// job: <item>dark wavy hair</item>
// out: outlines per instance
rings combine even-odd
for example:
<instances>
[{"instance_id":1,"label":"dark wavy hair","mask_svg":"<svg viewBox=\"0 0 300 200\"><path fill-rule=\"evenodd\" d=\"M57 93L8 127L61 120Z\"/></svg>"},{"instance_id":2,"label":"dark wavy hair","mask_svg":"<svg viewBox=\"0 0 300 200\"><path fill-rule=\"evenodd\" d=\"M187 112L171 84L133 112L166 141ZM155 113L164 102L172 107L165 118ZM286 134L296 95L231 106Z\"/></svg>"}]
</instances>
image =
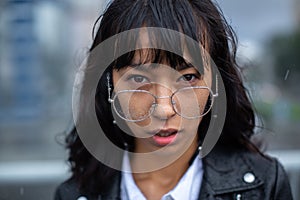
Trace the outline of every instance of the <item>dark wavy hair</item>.
<instances>
[{"instance_id":1,"label":"dark wavy hair","mask_svg":"<svg viewBox=\"0 0 300 200\"><path fill-rule=\"evenodd\" d=\"M112 36L127 30L143 27L160 27L170 29L181 32L197 41L201 43L216 65L221 75L225 87L227 102L227 110L225 122L222 133L217 145L222 145L233 146L254 151L259 151L250 141L255 125L255 118L253 109L242 80L236 60L236 52L237 46L236 37L232 29L228 24L218 6L210 0L114 0L99 18L100 24L98 28L92 45L90 51L94 49L102 42ZM96 196L104 192L109 184L111 179L119 172L106 166L94 158L87 150L82 143L74 127L67 137L66 141L69 152L69 161L71 165L72 177L78 184L82 193ZM123 133L117 126L113 124L113 118L110 104L107 101L108 97L106 77L107 73L111 73L113 69L119 69L127 65L133 57L134 52L130 52L119 58L106 69L97 86L95 106L97 115L100 125L111 141L122 148L125 141L129 145L129 150L133 150L133 138L128 135ZM171 53L157 50L153 50L151 60L157 62L162 54L171 62L175 61L175 65L183 61L180 57ZM199 126L198 133L202 133L199 138L203 137L210 121L210 116L208 113L202 120Z\"/></svg>"}]
</instances>

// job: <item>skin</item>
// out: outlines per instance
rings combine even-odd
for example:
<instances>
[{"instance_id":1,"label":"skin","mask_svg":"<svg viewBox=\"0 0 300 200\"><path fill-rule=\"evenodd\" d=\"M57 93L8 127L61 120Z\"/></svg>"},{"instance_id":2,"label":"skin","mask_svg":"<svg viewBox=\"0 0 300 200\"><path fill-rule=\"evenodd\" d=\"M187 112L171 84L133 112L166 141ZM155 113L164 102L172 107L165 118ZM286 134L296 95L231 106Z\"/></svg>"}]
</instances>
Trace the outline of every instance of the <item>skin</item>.
<instances>
[{"instance_id":1,"label":"skin","mask_svg":"<svg viewBox=\"0 0 300 200\"><path fill-rule=\"evenodd\" d=\"M127 124L136 138L135 141L135 153L144 153L153 152L153 161L145 160L135 158L134 156L130 158L130 162L132 170L142 168L152 163L159 163L160 159L168 159L179 151L185 150L176 160L169 165L158 170L141 173L133 173L133 177L136 184L147 199L154 200L161 199L162 196L174 188L188 168L190 159L198 147L197 138L197 133L198 127L201 121L201 118L191 120L183 118L175 112L169 98L157 99L159 105L150 117L140 122L127 122ZM204 81L208 78L201 76L194 67L187 67L178 71L168 67L167 63L159 64L153 68L143 60L141 54L136 54L133 60L133 66L129 66L118 70L113 70L113 81L115 92L127 89L142 89L150 92L157 96L171 96L173 92L182 87L207 85ZM153 139L153 135L162 130L170 130L168 129L176 130L179 132L175 141L168 145L164 146L158 145ZM199 103L205 105L208 98L208 93L198 97ZM165 149L164 154L155 154L155 151L163 148ZM144 63L141 68L135 67L141 63Z\"/></svg>"}]
</instances>

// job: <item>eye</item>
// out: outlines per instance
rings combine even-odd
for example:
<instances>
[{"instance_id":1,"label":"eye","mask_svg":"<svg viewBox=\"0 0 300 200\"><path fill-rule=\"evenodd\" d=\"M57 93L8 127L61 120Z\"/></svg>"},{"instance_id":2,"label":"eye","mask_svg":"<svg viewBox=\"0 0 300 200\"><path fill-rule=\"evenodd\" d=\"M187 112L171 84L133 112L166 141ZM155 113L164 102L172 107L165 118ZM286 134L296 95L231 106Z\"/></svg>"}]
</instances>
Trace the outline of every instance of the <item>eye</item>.
<instances>
[{"instance_id":1,"label":"eye","mask_svg":"<svg viewBox=\"0 0 300 200\"><path fill-rule=\"evenodd\" d=\"M200 78L195 74L186 74L182 76L177 80L180 81L189 82L193 82L197 79Z\"/></svg>"},{"instance_id":2,"label":"eye","mask_svg":"<svg viewBox=\"0 0 300 200\"><path fill-rule=\"evenodd\" d=\"M138 75L132 75L127 79L134 82L135 83L148 83L149 82L148 78L144 77L146 76Z\"/></svg>"}]
</instances>

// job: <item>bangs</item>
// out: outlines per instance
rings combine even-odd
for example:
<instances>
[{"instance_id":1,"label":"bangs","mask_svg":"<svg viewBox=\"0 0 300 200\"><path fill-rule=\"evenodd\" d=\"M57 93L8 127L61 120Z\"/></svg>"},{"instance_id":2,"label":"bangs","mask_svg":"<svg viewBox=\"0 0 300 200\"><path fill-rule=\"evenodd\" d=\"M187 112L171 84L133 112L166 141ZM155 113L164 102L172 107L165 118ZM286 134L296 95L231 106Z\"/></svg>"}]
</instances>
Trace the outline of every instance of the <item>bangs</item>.
<instances>
[{"instance_id":1,"label":"bangs","mask_svg":"<svg viewBox=\"0 0 300 200\"><path fill-rule=\"evenodd\" d=\"M126 67L130 66L131 67L136 67L140 65L152 63L161 64L165 64L176 70L182 70L188 67L192 66L196 68L196 66L193 66L191 62L190 61L185 59L181 56L169 51L158 49L154 49L150 48L152 49L144 49L132 51L121 56L115 60L115 61L112 65L113 69L119 70ZM201 66L197 66L197 68L200 74L204 74L204 70L202 64ZM159 65L153 65L153 67L157 67Z\"/></svg>"},{"instance_id":2,"label":"bangs","mask_svg":"<svg viewBox=\"0 0 300 200\"><path fill-rule=\"evenodd\" d=\"M132 30L142 28L160 28L163 30L172 30L178 33L177 35L171 34L167 31L163 31L158 33L152 30L146 30L146 37L136 38L134 34L129 33L126 37L119 38L115 45L114 51L114 55L122 55L119 57L115 57L113 68L118 69L134 64L156 63L160 63L164 62L169 64L172 68L176 69L189 63L198 68L199 72L203 73L203 66L209 65L207 56L209 53L209 38L207 35L207 25L202 17L195 14L195 7L189 1L175 0L114 0L105 12L102 17L97 36L95 44L100 43L110 37ZM182 37L183 35L193 39L199 45L186 47L187 42ZM139 63L133 63L133 60L136 55L140 55L141 58ZM123 48L131 50L124 53ZM150 45L143 45L143 43L150 43Z\"/></svg>"}]
</instances>

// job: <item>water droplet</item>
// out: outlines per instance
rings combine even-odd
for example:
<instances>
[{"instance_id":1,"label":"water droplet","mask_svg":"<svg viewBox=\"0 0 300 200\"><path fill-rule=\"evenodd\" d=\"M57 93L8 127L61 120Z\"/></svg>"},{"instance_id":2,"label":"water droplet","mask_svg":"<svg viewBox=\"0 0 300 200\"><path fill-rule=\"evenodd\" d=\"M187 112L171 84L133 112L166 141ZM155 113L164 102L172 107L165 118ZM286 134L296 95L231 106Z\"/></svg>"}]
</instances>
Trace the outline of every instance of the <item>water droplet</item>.
<instances>
[{"instance_id":1,"label":"water droplet","mask_svg":"<svg viewBox=\"0 0 300 200\"><path fill-rule=\"evenodd\" d=\"M288 71L286 72L284 80L288 80L287 79L289 75L290 70L286 70Z\"/></svg>"},{"instance_id":2,"label":"water droplet","mask_svg":"<svg viewBox=\"0 0 300 200\"><path fill-rule=\"evenodd\" d=\"M20 195L23 196L24 194L24 187L21 187L20 190Z\"/></svg>"}]
</instances>

